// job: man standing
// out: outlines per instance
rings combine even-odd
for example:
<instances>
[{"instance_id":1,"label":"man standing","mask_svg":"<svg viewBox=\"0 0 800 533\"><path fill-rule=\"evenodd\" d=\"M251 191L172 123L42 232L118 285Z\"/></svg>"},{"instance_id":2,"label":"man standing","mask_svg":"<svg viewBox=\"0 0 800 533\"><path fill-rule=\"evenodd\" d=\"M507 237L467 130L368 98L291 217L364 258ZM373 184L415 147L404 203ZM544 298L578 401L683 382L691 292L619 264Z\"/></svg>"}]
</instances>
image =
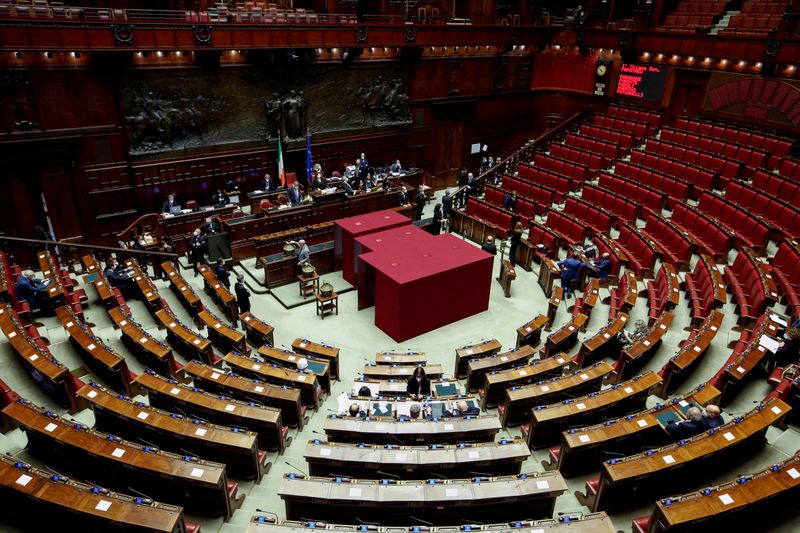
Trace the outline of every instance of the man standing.
<instances>
[{"instance_id":1,"label":"man standing","mask_svg":"<svg viewBox=\"0 0 800 533\"><path fill-rule=\"evenodd\" d=\"M297 182L294 182L288 191L288 198L290 205L294 206L299 205L302 201L302 193Z\"/></svg>"},{"instance_id":2,"label":"man standing","mask_svg":"<svg viewBox=\"0 0 800 533\"><path fill-rule=\"evenodd\" d=\"M444 195L442 199L443 215L444 218L449 220L452 211L453 199L448 190L446 190Z\"/></svg>"},{"instance_id":3,"label":"man standing","mask_svg":"<svg viewBox=\"0 0 800 533\"><path fill-rule=\"evenodd\" d=\"M213 198L213 203L214 207L222 207L228 204L228 198L221 189L218 189Z\"/></svg>"},{"instance_id":4,"label":"man standing","mask_svg":"<svg viewBox=\"0 0 800 533\"><path fill-rule=\"evenodd\" d=\"M575 258L569 257L557 263L561 271L560 275L561 279L562 287L564 291L564 298L567 299L572 296L572 280L578 280L580 276L580 268L587 266L583 262Z\"/></svg>"},{"instance_id":5,"label":"man standing","mask_svg":"<svg viewBox=\"0 0 800 533\"><path fill-rule=\"evenodd\" d=\"M263 191L267 192L273 189L273 186L270 174L267 173L259 182L259 189Z\"/></svg>"},{"instance_id":6,"label":"man standing","mask_svg":"<svg viewBox=\"0 0 800 533\"><path fill-rule=\"evenodd\" d=\"M400 192L398 193L398 197L399 205L401 206L405 206L410 204L410 201L408 196L406 187L402 185Z\"/></svg>"},{"instance_id":7,"label":"man standing","mask_svg":"<svg viewBox=\"0 0 800 533\"><path fill-rule=\"evenodd\" d=\"M300 239L299 241L290 241L290 243L295 245L296 249L294 253L298 260L297 267L301 267L310 262L310 250L304 239Z\"/></svg>"},{"instance_id":8,"label":"man standing","mask_svg":"<svg viewBox=\"0 0 800 533\"><path fill-rule=\"evenodd\" d=\"M218 223L211 217L207 217L205 222L200 228L203 234L207 236L208 235L212 235L220 232L220 228Z\"/></svg>"},{"instance_id":9,"label":"man standing","mask_svg":"<svg viewBox=\"0 0 800 533\"><path fill-rule=\"evenodd\" d=\"M195 273L195 277L199 274L198 265L204 262L205 248L206 250L207 243L206 239L200 229L196 229L193 234L190 240L190 257Z\"/></svg>"},{"instance_id":10,"label":"man standing","mask_svg":"<svg viewBox=\"0 0 800 533\"><path fill-rule=\"evenodd\" d=\"M415 199L416 205L416 220L421 220L425 204L427 202L427 198L422 185L420 185Z\"/></svg>"},{"instance_id":11,"label":"man standing","mask_svg":"<svg viewBox=\"0 0 800 533\"><path fill-rule=\"evenodd\" d=\"M222 259L218 259L214 272L217 279L226 289L230 289L230 279L229 281L230 274L225 267L224 260Z\"/></svg>"},{"instance_id":12,"label":"man standing","mask_svg":"<svg viewBox=\"0 0 800 533\"><path fill-rule=\"evenodd\" d=\"M473 173L468 173L467 180L467 196L477 196L478 192L478 183L477 178L474 177Z\"/></svg>"},{"instance_id":13,"label":"man standing","mask_svg":"<svg viewBox=\"0 0 800 533\"><path fill-rule=\"evenodd\" d=\"M251 308L249 296L251 295L244 283L244 276L240 273L237 277L237 281L234 288L237 299L239 313L249 312Z\"/></svg>"}]
</instances>

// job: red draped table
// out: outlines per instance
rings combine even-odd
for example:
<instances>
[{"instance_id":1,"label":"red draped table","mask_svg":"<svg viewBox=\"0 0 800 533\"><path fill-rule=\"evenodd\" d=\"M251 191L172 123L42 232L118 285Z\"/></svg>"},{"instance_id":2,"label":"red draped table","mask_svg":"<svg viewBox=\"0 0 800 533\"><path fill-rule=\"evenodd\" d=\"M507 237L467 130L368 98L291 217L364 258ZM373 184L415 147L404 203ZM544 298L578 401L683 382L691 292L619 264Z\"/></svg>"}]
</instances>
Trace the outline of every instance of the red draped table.
<instances>
[{"instance_id":1,"label":"red draped table","mask_svg":"<svg viewBox=\"0 0 800 533\"><path fill-rule=\"evenodd\" d=\"M493 262L492 256L450 234L433 236L417 227L411 225L374 233L355 239L355 253L357 260L359 309L375 305L375 324L398 343L488 309Z\"/></svg>"}]
</instances>

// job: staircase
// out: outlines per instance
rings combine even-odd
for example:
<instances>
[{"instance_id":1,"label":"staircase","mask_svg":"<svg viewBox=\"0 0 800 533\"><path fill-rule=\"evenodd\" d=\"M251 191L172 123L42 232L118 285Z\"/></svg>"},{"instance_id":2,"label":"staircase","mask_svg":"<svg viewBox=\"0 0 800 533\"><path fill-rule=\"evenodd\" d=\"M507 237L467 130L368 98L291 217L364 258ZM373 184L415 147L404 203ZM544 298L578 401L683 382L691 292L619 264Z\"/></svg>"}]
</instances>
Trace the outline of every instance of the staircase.
<instances>
[{"instance_id":1,"label":"staircase","mask_svg":"<svg viewBox=\"0 0 800 533\"><path fill-rule=\"evenodd\" d=\"M709 35L717 35L719 31L728 27L731 18L736 15L740 13L740 11L734 11L726 11L724 15L720 19L709 31Z\"/></svg>"}]
</instances>

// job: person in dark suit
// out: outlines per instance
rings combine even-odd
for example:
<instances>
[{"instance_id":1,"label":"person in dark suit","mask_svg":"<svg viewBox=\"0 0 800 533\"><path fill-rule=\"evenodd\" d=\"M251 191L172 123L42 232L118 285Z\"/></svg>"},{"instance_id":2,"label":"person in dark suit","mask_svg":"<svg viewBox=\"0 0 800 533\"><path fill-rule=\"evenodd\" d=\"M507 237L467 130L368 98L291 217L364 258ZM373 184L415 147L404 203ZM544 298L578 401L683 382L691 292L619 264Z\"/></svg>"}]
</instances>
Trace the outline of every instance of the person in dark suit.
<instances>
[{"instance_id":1,"label":"person in dark suit","mask_svg":"<svg viewBox=\"0 0 800 533\"><path fill-rule=\"evenodd\" d=\"M288 198L290 205L298 205L302 202L303 196L302 191L301 191L297 182L294 182L288 190Z\"/></svg>"},{"instance_id":2,"label":"person in dark suit","mask_svg":"<svg viewBox=\"0 0 800 533\"><path fill-rule=\"evenodd\" d=\"M203 224L200 229L203 234L207 236L208 235L216 234L220 232L220 227L216 220L211 217L207 217L204 224Z\"/></svg>"},{"instance_id":3,"label":"person in dark suit","mask_svg":"<svg viewBox=\"0 0 800 533\"><path fill-rule=\"evenodd\" d=\"M665 430L669 435L678 439L686 439L701 433L707 429L700 409L696 407L692 407L687 412L687 420L679 422L670 422L665 426Z\"/></svg>"},{"instance_id":4,"label":"person in dark suit","mask_svg":"<svg viewBox=\"0 0 800 533\"><path fill-rule=\"evenodd\" d=\"M725 422L721 415L721 411L718 405L711 404L707 404L704 410L703 418L707 430L709 429L723 425Z\"/></svg>"},{"instance_id":5,"label":"person in dark suit","mask_svg":"<svg viewBox=\"0 0 800 533\"><path fill-rule=\"evenodd\" d=\"M612 267L612 263L610 257L610 253L606 252L602 254L601 258L593 261L589 265L589 269L588 276L592 278L597 278L600 280L604 280L608 279Z\"/></svg>"},{"instance_id":6,"label":"person in dark suit","mask_svg":"<svg viewBox=\"0 0 800 533\"><path fill-rule=\"evenodd\" d=\"M424 190L421 185L418 190L415 198L416 210L416 220L421 220L423 212L427 198L425 194Z\"/></svg>"},{"instance_id":7,"label":"person in dark suit","mask_svg":"<svg viewBox=\"0 0 800 533\"><path fill-rule=\"evenodd\" d=\"M351 186L347 177L343 176L339 185L339 189L340 188L344 190L346 195L349 196L353 196L355 193L355 191L352 186Z\"/></svg>"},{"instance_id":8,"label":"person in dark suit","mask_svg":"<svg viewBox=\"0 0 800 533\"><path fill-rule=\"evenodd\" d=\"M214 270L214 273L219 282L228 289L230 289L230 274L225 267L224 260L219 258Z\"/></svg>"},{"instance_id":9,"label":"person in dark suit","mask_svg":"<svg viewBox=\"0 0 800 533\"><path fill-rule=\"evenodd\" d=\"M401 189L398 194L398 201L400 206L410 205L410 200L405 186L402 186Z\"/></svg>"},{"instance_id":10,"label":"person in dark suit","mask_svg":"<svg viewBox=\"0 0 800 533\"><path fill-rule=\"evenodd\" d=\"M365 172L369 172L369 163L365 155L365 153L361 153L359 158L360 162L360 166L364 169Z\"/></svg>"},{"instance_id":11,"label":"person in dark suit","mask_svg":"<svg viewBox=\"0 0 800 533\"><path fill-rule=\"evenodd\" d=\"M324 179L316 172L312 174L311 188L315 190L321 190L326 189L327 185Z\"/></svg>"},{"instance_id":12,"label":"person in dark suit","mask_svg":"<svg viewBox=\"0 0 800 533\"><path fill-rule=\"evenodd\" d=\"M508 210L515 211L516 206L517 202L517 198L515 193L511 193L513 194L508 194L504 197L503 202L503 207Z\"/></svg>"},{"instance_id":13,"label":"person in dark suit","mask_svg":"<svg viewBox=\"0 0 800 533\"><path fill-rule=\"evenodd\" d=\"M239 313L249 312L251 308L250 299L250 293L244 283L244 275L239 274L234 288L237 299L238 309L239 307Z\"/></svg>"},{"instance_id":14,"label":"person in dark suit","mask_svg":"<svg viewBox=\"0 0 800 533\"><path fill-rule=\"evenodd\" d=\"M199 274L198 265L204 262L205 251L207 246L206 238L200 229L196 229L193 234L190 240L190 260L193 266L195 273L195 277Z\"/></svg>"},{"instance_id":15,"label":"person in dark suit","mask_svg":"<svg viewBox=\"0 0 800 533\"><path fill-rule=\"evenodd\" d=\"M464 400L458 400L456 403L456 407L453 411L445 410L441 417L445 417L470 416L475 416L480 414L480 409L476 406L471 406Z\"/></svg>"},{"instance_id":16,"label":"person in dark suit","mask_svg":"<svg viewBox=\"0 0 800 533\"><path fill-rule=\"evenodd\" d=\"M510 238L509 259L512 267L516 265L516 252L518 248L522 241L522 237L524 230L523 226L521 222L517 222Z\"/></svg>"},{"instance_id":17,"label":"person in dark suit","mask_svg":"<svg viewBox=\"0 0 800 533\"><path fill-rule=\"evenodd\" d=\"M469 173L467 177L467 186L468 188L466 192L467 196L478 196L478 183L477 178L472 174L474 173Z\"/></svg>"},{"instance_id":18,"label":"person in dark suit","mask_svg":"<svg viewBox=\"0 0 800 533\"><path fill-rule=\"evenodd\" d=\"M355 418L356 417L365 418L368 416L367 412L363 411L359 403L354 402L350 406L348 410L348 415Z\"/></svg>"},{"instance_id":19,"label":"person in dark suit","mask_svg":"<svg viewBox=\"0 0 800 533\"><path fill-rule=\"evenodd\" d=\"M416 367L413 373L409 378L407 382L407 392L412 399L421 400L426 396L430 396L431 392L431 385L430 380L426 375L423 367Z\"/></svg>"},{"instance_id":20,"label":"person in dark suit","mask_svg":"<svg viewBox=\"0 0 800 533\"><path fill-rule=\"evenodd\" d=\"M122 294L125 298L129 297L131 289L132 282L124 266L120 265L117 260L112 258L107 264L104 273L104 275L110 285L115 288L119 289Z\"/></svg>"},{"instance_id":21,"label":"person in dark suit","mask_svg":"<svg viewBox=\"0 0 800 533\"><path fill-rule=\"evenodd\" d=\"M169 194L167 201L164 202L162 206L162 213L170 213L172 208L178 205L175 199L175 194Z\"/></svg>"},{"instance_id":22,"label":"person in dark suit","mask_svg":"<svg viewBox=\"0 0 800 533\"><path fill-rule=\"evenodd\" d=\"M442 212L442 208L441 204L436 204L434 208L432 230L432 235L439 235L441 231L442 220L443 218Z\"/></svg>"},{"instance_id":23,"label":"person in dark suit","mask_svg":"<svg viewBox=\"0 0 800 533\"><path fill-rule=\"evenodd\" d=\"M214 207L222 207L228 204L229 200L226 194L221 190L223 189L218 189L216 193L214 194L213 199L212 198Z\"/></svg>"},{"instance_id":24,"label":"person in dark suit","mask_svg":"<svg viewBox=\"0 0 800 533\"><path fill-rule=\"evenodd\" d=\"M442 196L443 217L449 219L452 212L453 200L452 196L450 195L449 191L445 191L443 198Z\"/></svg>"},{"instance_id":25,"label":"person in dark suit","mask_svg":"<svg viewBox=\"0 0 800 533\"><path fill-rule=\"evenodd\" d=\"M47 295L47 284L41 279L35 277L33 270L24 270L19 278L16 287L16 293L17 299L28 302L31 309L35 309L41 307L39 302L44 302Z\"/></svg>"},{"instance_id":26,"label":"person in dark suit","mask_svg":"<svg viewBox=\"0 0 800 533\"><path fill-rule=\"evenodd\" d=\"M396 159L395 163L391 165L390 170L391 173L400 173L402 169L399 159Z\"/></svg>"},{"instance_id":27,"label":"person in dark suit","mask_svg":"<svg viewBox=\"0 0 800 533\"><path fill-rule=\"evenodd\" d=\"M401 415L396 418L400 421L408 421L418 419L422 416L422 409L420 405L415 403L410 406L409 411L409 415Z\"/></svg>"},{"instance_id":28,"label":"person in dark suit","mask_svg":"<svg viewBox=\"0 0 800 533\"><path fill-rule=\"evenodd\" d=\"M560 277L565 299L569 298L573 295L572 288L572 281L580 279L580 269L587 265L574 257L570 257L558 262L557 264L560 269Z\"/></svg>"},{"instance_id":29,"label":"person in dark suit","mask_svg":"<svg viewBox=\"0 0 800 533\"><path fill-rule=\"evenodd\" d=\"M259 182L258 185L259 190L268 191L272 190L276 188L273 183L270 174L267 173Z\"/></svg>"},{"instance_id":30,"label":"person in dark suit","mask_svg":"<svg viewBox=\"0 0 800 533\"><path fill-rule=\"evenodd\" d=\"M485 241L481 247L482 250L493 255L493 256L497 254L497 249L496 245L492 236L488 236Z\"/></svg>"},{"instance_id":31,"label":"person in dark suit","mask_svg":"<svg viewBox=\"0 0 800 533\"><path fill-rule=\"evenodd\" d=\"M372 392L370 388L366 386L361 386L358 392L358 396L366 397L370 397L372 396Z\"/></svg>"}]
</instances>

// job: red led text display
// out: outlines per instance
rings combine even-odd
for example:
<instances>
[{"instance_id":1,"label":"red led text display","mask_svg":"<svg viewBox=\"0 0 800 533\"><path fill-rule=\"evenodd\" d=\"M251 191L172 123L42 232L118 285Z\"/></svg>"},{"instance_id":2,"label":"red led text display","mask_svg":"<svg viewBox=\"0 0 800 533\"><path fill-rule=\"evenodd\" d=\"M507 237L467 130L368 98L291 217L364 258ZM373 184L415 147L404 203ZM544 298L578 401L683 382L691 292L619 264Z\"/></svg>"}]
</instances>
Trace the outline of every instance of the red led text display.
<instances>
[{"instance_id":1,"label":"red led text display","mask_svg":"<svg viewBox=\"0 0 800 533\"><path fill-rule=\"evenodd\" d=\"M668 70L662 67L647 65L625 64L624 62L621 66L616 91L617 96L621 96L654 101L661 101L663 94Z\"/></svg>"}]
</instances>

